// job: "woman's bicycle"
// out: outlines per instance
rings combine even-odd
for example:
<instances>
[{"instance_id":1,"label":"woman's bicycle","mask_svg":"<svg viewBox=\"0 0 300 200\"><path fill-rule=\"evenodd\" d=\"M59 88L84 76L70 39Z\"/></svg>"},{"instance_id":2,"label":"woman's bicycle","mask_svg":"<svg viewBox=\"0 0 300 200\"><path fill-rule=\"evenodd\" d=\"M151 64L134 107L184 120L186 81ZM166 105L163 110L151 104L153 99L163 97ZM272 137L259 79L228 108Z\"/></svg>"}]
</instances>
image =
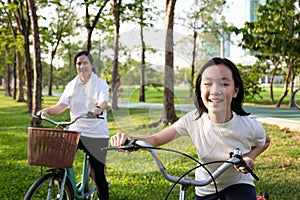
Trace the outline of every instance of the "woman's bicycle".
<instances>
[{"instance_id":1,"label":"woman's bicycle","mask_svg":"<svg viewBox=\"0 0 300 200\"><path fill-rule=\"evenodd\" d=\"M296 89L293 93L292 98L292 102L295 107L300 110L300 88Z\"/></svg>"},{"instance_id":2,"label":"woman's bicycle","mask_svg":"<svg viewBox=\"0 0 300 200\"><path fill-rule=\"evenodd\" d=\"M90 112L83 115L70 122L58 122L51 119L44 114L40 116L34 116L56 125L56 128L46 128L28 127L28 164L35 166L50 167L45 174L38 178L30 187L25 196L24 200L33 200L37 199L50 200L71 200L75 199L79 200L94 199L98 199L96 188L90 179L89 174L89 160L88 156L84 151L81 179L77 184L73 163L77 148L80 136L80 133L73 131L68 131L67 128L76 121L81 118L97 118Z\"/></svg>"},{"instance_id":3,"label":"woman's bicycle","mask_svg":"<svg viewBox=\"0 0 300 200\"><path fill-rule=\"evenodd\" d=\"M215 186L216 193L218 194L217 186L215 180L222 174L230 167L234 165L241 167L245 167L250 174L257 180L260 180L257 176L247 165L244 161L242 157L242 151L238 148L234 150L234 151L230 153L230 158L225 161L217 161L210 163L203 164L194 158L188 155L178 151L169 149L163 148L154 147L148 143L144 141L138 140L127 140L123 146L114 146L103 148L101 150L119 150L128 151L147 150L151 154L155 161L161 173L165 179L175 184L173 184L165 198L167 200L170 194L175 187L176 184L179 184L180 186L179 200L185 200L185 193L188 188L192 186L194 187L199 186L204 186L209 184L213 182ZM157 150L163 150L178 153L187 157L193 160L198 163L197 167L190 170L185 173L180 177L175 177L171 175L167 172L166 168L157 154ZM207 171L210 176L206 179L200 181L191 179L186 176L193 171L198 167L202 167ZM206 165L213 163L223 163L212 173L207 170ZM264 200L268 199L266 192L265 197L261 196L258 196L257 199Z\"/></svg>"}]
</instances>

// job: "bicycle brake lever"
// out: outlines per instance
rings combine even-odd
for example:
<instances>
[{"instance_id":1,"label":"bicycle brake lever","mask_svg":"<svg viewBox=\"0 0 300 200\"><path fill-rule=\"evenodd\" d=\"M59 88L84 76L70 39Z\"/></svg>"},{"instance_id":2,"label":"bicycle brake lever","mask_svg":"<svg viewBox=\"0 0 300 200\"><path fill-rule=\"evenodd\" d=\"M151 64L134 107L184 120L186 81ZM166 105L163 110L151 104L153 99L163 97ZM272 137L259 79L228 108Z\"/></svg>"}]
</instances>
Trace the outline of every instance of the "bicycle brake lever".
<instances>
[{"instance_id":1,"label":"bicycle brake lever","mask_svg":"<svg viewBox=\"0 0 300 200\"><path fill-rule=\"evenodd\" d=\"M104 119L104 117L100 116L102 115L97 116L92 113L94 112L89 111L86 115L87 118L91 118Z\"/></svg>"},{"instance_id":2,"label":"bicycle brake lever","mask_svg":"<svg viewBox=\"0 0 300 200\"><path fill-rule=\"evenodd\" d=\"M258 182L259 180L258 176L257 176L253 171L246 163L242 158L241 156L240 161L240 162L235 165L239 168L240 167L244 167L248 172L249 173L253 176L253 178L257 180Z\"/></svg>"},{"instance_id":3,"label":"bicycle brake lever","mask_svg":"<svg viewBox=\"0 0 300 200\"><path fill-rule=\"evenodd\" d=\"M245 166L245 168L253 177L255 179L258 181L259 181L259 178L258 177L249 166L245 164L244 168Z\"/></svg>"},{"instance_id":4,"label":"bicycle brake lever","mask_svg":"<svg viewBox=\"0 0 300 200\"><path fill-rule=\"evenodd\" d=\"M239 168L240 167L245 167L246 170L258 181L259 181L259 178L258 177L253 171L246 163L243 159L241 150L238 148L236 148L235 151L230 153L230 157L236 157L240 159L240 162L235 165Z\"/></svg>"},{"instance_id":5,"label":"bicycle brake lever","mask_svg":"<svg viewBox=\"0 0 300 200\"><path fill-rule=\"evenodd\" d=\"M100 149L103 150L120 150L135 151L139 149L140 147L141 149L141 146L137 144L136 145L136 140L126 140L123 146L113 146L102 148Z\"/></svg>"},{"instance_id":6,"label":"bicycle brake lever","mask_svg":"<svg viewBox=\"0 0 300 200\"><path fill-rule=\"evenodd\" d=\"M126 140L124 143L124 145L120 147L122 150L134 150L134 151L139 149L142 147L135 142L138 140Z\"/></svg>"}]
</instances>

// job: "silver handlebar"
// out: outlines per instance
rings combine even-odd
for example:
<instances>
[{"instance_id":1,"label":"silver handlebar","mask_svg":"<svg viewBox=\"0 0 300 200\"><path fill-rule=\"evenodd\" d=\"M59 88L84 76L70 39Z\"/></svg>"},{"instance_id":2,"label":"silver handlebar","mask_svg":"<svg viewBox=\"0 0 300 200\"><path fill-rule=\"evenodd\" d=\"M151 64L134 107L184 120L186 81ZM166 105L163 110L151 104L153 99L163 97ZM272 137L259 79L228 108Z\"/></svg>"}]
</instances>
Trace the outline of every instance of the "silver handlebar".
<instances>
[{"instance_id":1,"label":"silver handlebar","mask_svg":"<svg viewBox=\"0 0 300 200\"><path fill-rule=\"evenodd\" d=\"M157 154L157 152L155 148L150 144L144 141L140 140L129 141L130 145L120 146L114 146L103 148L101 149L104 150L130 150L147 149L155 160L158 167L162 175L169 181L175 183L177 183L184 186L204 186L209 184L212 182L228 169L230 166L243 163L242 154L241 150L237 148L232 154L232 157L226 161L220 166L207 178L203 180L195 180L185 177L181 178L170 175L167 171L164 165ZM258 177L253 173L251 169L248 169L251 174L258 180Z\"/></svg>"}]
</instances>

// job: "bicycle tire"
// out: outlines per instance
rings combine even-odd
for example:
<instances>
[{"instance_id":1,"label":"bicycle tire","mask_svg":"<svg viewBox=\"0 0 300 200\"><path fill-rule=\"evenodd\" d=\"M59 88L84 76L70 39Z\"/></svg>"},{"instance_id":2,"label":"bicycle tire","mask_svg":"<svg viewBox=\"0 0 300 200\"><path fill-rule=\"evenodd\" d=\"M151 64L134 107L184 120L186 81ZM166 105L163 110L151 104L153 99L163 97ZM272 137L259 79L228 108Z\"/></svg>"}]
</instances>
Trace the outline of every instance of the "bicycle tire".
<instances>
[{"instance_id":1,"label":"bicycle tire","mask_svg":"<svg viewBox=\"0 0 300 200\"><path fill-rule=\"evenodd\" d=\"M300 88L298 88L298 89L294 91L292 98L293 105L298 109L300 110Z\"/></svg>"},{"instance_id":2,"label":"bicycle tire","mask_svg":"<svg viewBox=\"0 0 300 200\"><path fill-rule=\"evenodd\" d=\"M50 198L51 200L55 200L59 198L60 190L60 186L62 181L63 173L58 173L52 172L44 175L35 181L29 189L25 196L24 200L32 200L43 199L47 199L48 191L50 184L50 183L54 183L53 186L52 191L50 195L51 196ZM75 199L73 189L70 180L67 178L64 189L64 200L71 200Z\"/></svg>"}]
</instances>

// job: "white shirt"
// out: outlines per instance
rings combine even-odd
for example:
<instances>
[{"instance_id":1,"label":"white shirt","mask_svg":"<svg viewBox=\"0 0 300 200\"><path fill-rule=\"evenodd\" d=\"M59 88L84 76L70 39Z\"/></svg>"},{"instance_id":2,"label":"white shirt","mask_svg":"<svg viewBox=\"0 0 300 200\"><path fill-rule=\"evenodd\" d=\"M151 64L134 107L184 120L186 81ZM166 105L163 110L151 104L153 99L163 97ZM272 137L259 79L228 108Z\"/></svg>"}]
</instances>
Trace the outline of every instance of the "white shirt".
<instances>
[{"instance_id":1,"label":"white shirt","mask_svg":"<svg viewBox=\"0 0 300 200\"><path fill-rule=\"evenodd\" d=\"M174 127L180 135L189 136L192 140L195 146L199 160L202 164L213 161L225 160L229 159L229 153L233 151L237 147L241 149L244 154L248 153L254 145L258 147L265 145L266 133L261 123L254 119L247 116L240 116L233 112L233 118L228 122L221 124L214 124L209 118L207 113L203 113L201 117L197 120L198 112L195 110L188 113L176 122L174 123ZM244 183L254 185L253 178L250 174L239 173L232 167L219 177L216 180L218 191L222 190L231 185L235 184ZM203 187L196 187L196 194L199 196L205 196L216 192L214 184L212 183ZM202 180L208 177L210 175L201 167L196 170L196 180ZM221 164L206 165L210 172L214 172L217 167L221 165Z\"/></svg>"},{"instance_id":2,"label":"white shirt","mask_svg":"<svg viewBox=\"0 0 300 200\"><path fill-rule=\"evenodd\" d=\"M72 81L68 83L62 95L59 100L59 102L68 105L70 108L70 115L72 121L77 117L90 111L93 111L98 102L104 101L108 102L109 88L106 82L93 73L92 73L89 81L85 84L83 84L77 75ZM104 119L96 119L82 118L78 120L68 128L71 130L80 132L83 136L95 138L108 138L109 136L108 125L106 117L106 111L104 111L103 114Z\"/></svg>"}]
</instances>

